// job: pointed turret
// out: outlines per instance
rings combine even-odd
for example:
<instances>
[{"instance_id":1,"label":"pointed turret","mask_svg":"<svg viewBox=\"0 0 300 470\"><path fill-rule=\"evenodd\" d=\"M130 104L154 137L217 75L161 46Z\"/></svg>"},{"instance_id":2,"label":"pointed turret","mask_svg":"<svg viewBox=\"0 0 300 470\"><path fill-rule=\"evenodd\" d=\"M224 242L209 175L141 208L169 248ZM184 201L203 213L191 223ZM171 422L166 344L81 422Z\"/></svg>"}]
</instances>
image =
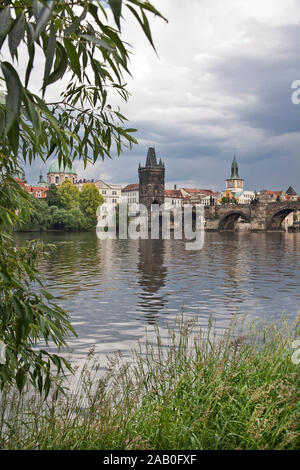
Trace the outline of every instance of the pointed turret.
<instances>
[{"instance_id":1,"label":"pointed turret","mask_svg":"<svg viewBox=\"0 0 300 470\"><path fill-rule=\"evenodd\" d=\"M238 171L238 165L236 157L236 154L234 154L234 158L232 163L231 172L231 178L239 178Z\"/></svg>"},{"instance_id":2,"label":"pointed turret","mask_svg":"<svg viewBox=\"0 0 300 470\"><path fill-rule=\"evenodd\" d=\"M156 167L158 166L157 163L155 149L154 147L149 147L147 155L146 163L146 167Z\"/></svg>"},{"instance_id":3,"label":"pointed turret","mask_svg":"<svg viewBox=\"0 0 300 470\"><path fill-rule=\"evenodd\" d=\"M288 190L286 192L287 195L292 196L297 196L297 194L293 187L291 186L289 186Z\"/></svg>"},{"instance_id":4,"label":"pointed turret","mask_svg":"<svg viewBox=\"0 0 300 470\"><path fill-rule=\"evenodd\" d=\"M232 162L231 171L231 177L226 179L226 190L228 190L234 195L238 195L238 193L242 193L244 190L244 182L243 178L240 178L238 169L238 165L236 155L234 152L234 157Z\"/></svg>"}]
</instances>

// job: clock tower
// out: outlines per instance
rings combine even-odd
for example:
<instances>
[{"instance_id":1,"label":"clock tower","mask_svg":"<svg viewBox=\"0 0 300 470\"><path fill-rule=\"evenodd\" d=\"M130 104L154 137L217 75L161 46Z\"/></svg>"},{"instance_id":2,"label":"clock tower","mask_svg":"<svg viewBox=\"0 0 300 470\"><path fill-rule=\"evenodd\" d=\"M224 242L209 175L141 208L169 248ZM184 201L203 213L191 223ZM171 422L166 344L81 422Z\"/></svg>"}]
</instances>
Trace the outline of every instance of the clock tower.
<instances>
[{"instance_id":1,"label":"clock tower","mask_svg":"<svg viewBox=\"0 0 300 470\"><path fill-rule=\"evenodd\" d=\"M244 179L240 178L238 172L238 165L235 153L231 168L231 177L227 179L226 180L226 190L232 191L231 192L234 196L235 194L236 193L240 193L244 191Z\"/></svg>"}]
</instances>

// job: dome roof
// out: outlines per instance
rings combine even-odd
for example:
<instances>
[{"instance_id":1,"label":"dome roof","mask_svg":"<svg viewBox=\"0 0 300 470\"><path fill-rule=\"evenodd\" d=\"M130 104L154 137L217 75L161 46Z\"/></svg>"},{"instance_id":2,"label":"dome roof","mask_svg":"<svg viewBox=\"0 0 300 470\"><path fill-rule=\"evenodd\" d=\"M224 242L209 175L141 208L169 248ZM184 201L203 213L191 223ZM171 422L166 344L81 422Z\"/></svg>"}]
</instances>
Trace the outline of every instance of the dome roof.
<instances>
[{"instance_id":1,"label":"dome roof","mask_svg":"<svg viewBox=\"0 0 300 470\"><path fill-rule=\"evenodd\" d=\"M56 160L51 163L51 164L48 171L48 175L50 173L58 173L73 174L77 175L76 170L75 170L73 165L67 165L64 167L59 165L58 160Z\"/></svg>"}]
</instances>

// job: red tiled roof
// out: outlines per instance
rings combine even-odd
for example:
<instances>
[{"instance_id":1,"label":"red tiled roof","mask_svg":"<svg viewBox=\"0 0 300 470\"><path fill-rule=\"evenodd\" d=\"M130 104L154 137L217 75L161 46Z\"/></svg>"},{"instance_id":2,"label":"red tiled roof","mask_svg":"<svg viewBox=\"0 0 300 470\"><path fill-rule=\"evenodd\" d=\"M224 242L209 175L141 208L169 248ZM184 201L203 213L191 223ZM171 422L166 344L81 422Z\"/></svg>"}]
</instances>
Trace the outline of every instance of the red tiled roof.
<instances>
[{"instance_id":1,"label":"red tiled roof","mask_svg":"<svg viewBox=\"0 0 300 470\"><path fill-rule=\"evenodd\" d=\"M181 199L183 198L182 194L180 190L170 189L165 189L165 196L173 198L181 198Z\"/></svg>"},{"instance_id":2,"label":"red tiled roof","mask_svg":"<svg viewBox=\"0 0 300 470\"><path fill-rule=\"evenodd\" d=\"M139 189L139 184L130 184L128 185L122 189L122 193L124 191L134 191Z\"/></svg>"},{"instance_id":3,"label":"red tiled roof","mask_svg":"<svg viewBox=\"0 0 300 470\"><path fill-rule=\"evenodd\" d=\"M281 195L283 195L287 201L288 200L291 199L289 198L291 197L282 191L278 191L266 190L266 193L270 195L271 196L275 196L276 198Z\"/></svg>"},{"instance_id":4,"label":"red tiled roof","mask_svg":"<svg viewBox=\"0 0 300 470\"><path fill-rule=\"evenodd\" d=\"M27 184L19 178L16 178L16 182L25 190L29 193L33 195L33 197L37 198L37 192L39 191L41 195L41 198L45 198L46 196L46 192L47 192L49 188L47 187L41 187Z\"/></svg>"},{"instance_id":5,"label":"red tiled roof","mask_svg":"<svg viewBox=\"0 0 300 470\"><path fill-rule=\"evenodd\" d=\"M200 189L194 188L192 189L188 188L183 188L183 190L189 193L193 193L200 194L209 195L213 194L212 190L210 189Z\"/></svg>"},{"instance_id":6,"label":"red tiled roof","mask_svg":"<svg viewBox=\"0 0 300 470\"><path fill-rule=\"evenodd\" d=\"M25 185L25 187L26 191L33 195L33 197L37 198L37 192L40 192L41 196L41 198L45 198L46 196L46 192L47 192L49 188L47 187L38 187L30 185Z\"/></svg>"}]
</instances>

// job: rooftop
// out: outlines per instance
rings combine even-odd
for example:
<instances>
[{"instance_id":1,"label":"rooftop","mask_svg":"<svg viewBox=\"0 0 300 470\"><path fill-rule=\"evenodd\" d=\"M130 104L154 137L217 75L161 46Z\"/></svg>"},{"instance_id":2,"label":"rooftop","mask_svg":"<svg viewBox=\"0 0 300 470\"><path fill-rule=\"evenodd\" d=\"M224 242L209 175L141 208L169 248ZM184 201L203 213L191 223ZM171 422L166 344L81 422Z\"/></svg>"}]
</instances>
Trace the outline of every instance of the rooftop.
<instances>
[{"instance_id":1,"label":"rooftop","mask_svg":"<svg viewBox=\"0 0 300 470\"><path fill-rule=\"evenodd\" d=\"M136 184L129 184L122 189L123 192L128 191L132 191L139 190L139 185L138 183Z\"/></svg>"},{"instance_id":2,"label":"rooftop","mask_svg":"<svg viewBox=\"0 0 300 470\"><path fill-rule=\"evenodd\" d=\"M73 174L77 175L77 173L73 165L68 165L64 166L61 164L59 164L58 160L54 160L51 164L48 171L48 175L50 173L60 173Z\"/></svg>"}]
</instances>

